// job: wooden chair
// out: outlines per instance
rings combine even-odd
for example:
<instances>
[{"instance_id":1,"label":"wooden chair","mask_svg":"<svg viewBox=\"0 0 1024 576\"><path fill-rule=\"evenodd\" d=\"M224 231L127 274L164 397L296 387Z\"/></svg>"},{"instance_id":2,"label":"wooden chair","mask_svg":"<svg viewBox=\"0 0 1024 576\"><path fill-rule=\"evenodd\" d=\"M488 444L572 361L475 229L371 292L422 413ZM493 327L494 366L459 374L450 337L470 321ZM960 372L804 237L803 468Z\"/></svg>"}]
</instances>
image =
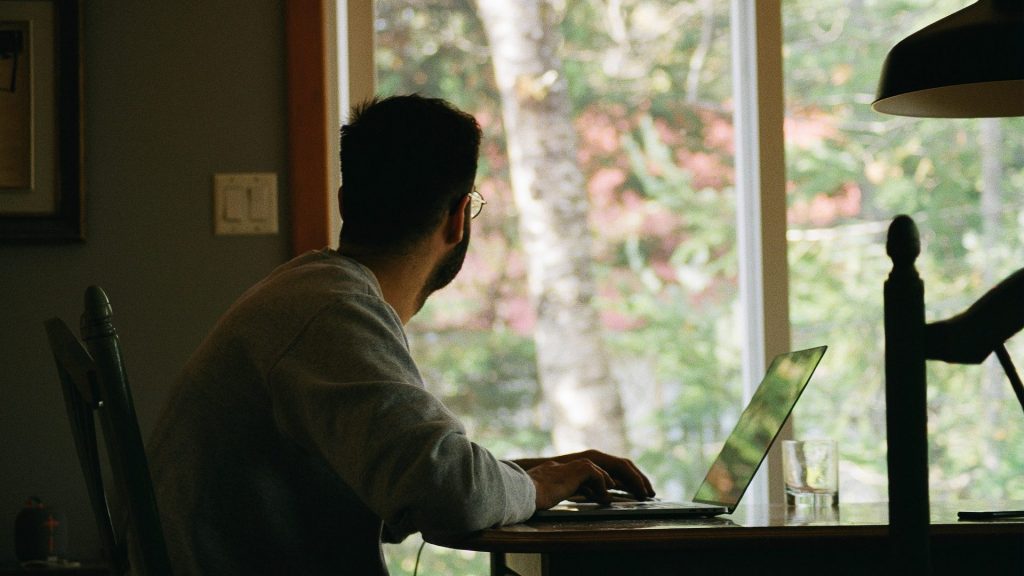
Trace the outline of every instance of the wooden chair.
<instances>
[{"instance_id":1,"label":"wooden chair","mask_svg":"<svg viewBox=\"0 0 1024 576\"><path fill-rule=\"evenodd\" d=\"M80 329L84 347L62 320L54 317L44 323L58 371L72 432L105 555L112 565L113 573L119 576L129 572L129 555L136 564L130 567L132 574L147 576L172 574L158 513L142 437L138 425L117 334L111 322L111 307L106 294L97 285L86 289ZM102 426L117 502L126 510L127 522L123 528L112 521L100 463L94 419L94 414L98 416Z\"/></svg>"},{"instance_id":2,"label":"wooden chair","mask_svg":"<svg viewBox=\"0 0 1024 576\"><path fill-rule=\"evenodd\" d=\"M1024 268L1011 274L962 313L942 321L925 323L924 285L914 264L921 251L918 229L910 216L902 215L895 218L889 227L886 250L894 265L884 287L884 312L888 483L890 536L894 563L905 573L930 573L927 415L926 360L978 364L995 352L1007 375L1020 403L1024 409L1024 389L1004 345L1005 341L1024 327Z\"/></svg>"}]
</instances>

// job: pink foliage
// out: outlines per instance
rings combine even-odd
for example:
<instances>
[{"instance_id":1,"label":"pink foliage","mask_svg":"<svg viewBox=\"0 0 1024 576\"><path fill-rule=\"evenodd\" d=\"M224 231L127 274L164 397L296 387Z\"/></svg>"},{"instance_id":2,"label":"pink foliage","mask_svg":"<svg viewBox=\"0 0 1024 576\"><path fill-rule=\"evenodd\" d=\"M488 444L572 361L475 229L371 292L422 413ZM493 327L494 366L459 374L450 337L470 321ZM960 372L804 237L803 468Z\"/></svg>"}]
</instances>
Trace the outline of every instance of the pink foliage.
<instances>
[{"instance_id":1,"label":"pink foliage","mask_svg":"<svg viewBox=\"0 0 1024 576\"><path fill-rule=\"evenodd\" d=\"M789 116L784 119L784 130L786 142L800 148L810 148L822 140L836 137L838 130L835 124L835 118L819 111L807 110L803 116Z\"/></svg>"},{"instance_id":2,"label":"pink foliage","mask_svg":"<svg viewBox=\"0 0 1024 576\"><path fill-rule=\"evenodd\" d=\"M578 157L581 164L585 164L598 156L614 154L619 151L620 141L620 134L628 130L628 124L623 117L625 112L621 106L615 105L606 110L595 107L589 107L581 112L574 123L579 134Z\"/></svg>"},{"instance_id":3,"label":"pink foliage","mask_svg":"<svg viewBox=\"0 0 1024 576\"><path fill-rule=\"evenodd\" d=\"M587 183L588 193L591 199L593 209L599 209L609 206L614 202L615 193L616 189L626 181L626 172L622 169L611 167L599 167L590 177Z\"/></svg>"},{"instance_id":4,"label":"pink foliage","mask_svg":"<svg viewBox=\"0 0 1024 576\"><path fill-rule=\"evenodd\" d=\"M650 111L641 106L628 109L621 104L596 103L580 111L574 122L578 132L578 159L586 180L586 190L590 200L589 219L594 232L593 257L605 261L618 258L626 239L640 239L646 256L646 265L665 284L679 283L676 270L669 260L680 243L686 241L684 215L675 213L637 191L629 156L621 146L622 135L633 134ZM525 253L508 238L510 218L517 218L512 192L507 181L508 160L500 132L502 118L493 111L481 110L475 115L487 134L481 147L481 160L489 167L489 174L476 183L489 202L480 218L474 221L472 246L467 257L463 272L453 285L432 297L439 301L431 323L436 330L455 327L487 330L502 325L521 335L532 335L537 320L527 292L527 265ZM680 112L670 118L656 117L653 124L659 139L671 149L674 162L690 174L694 188L724 189L732 185L733 126L729 117L714 111L699 110L699 118ZM621 265L604 269L605 275L597 280L600 301L608 305L600 313L604 328L614 331L636 330L645 324L626 307L626 295L649 290L629 266ZM703 300L714 300L721 287L713 284L699 294L690 294L696 306ZM846 195L834 208L843 213L860 200ZM656 177L664 167L653 162L647 168ZM797 210L819 214L822 208L807 206Z\"/></svg>"},{"instance_id":5,"label":"pink foliage","mask_svg":"<svg viewBox=\"0 0 1024 576\"><path fill-rule=\"evenodd\" d=\"M599 298L606 302L622 302L624 293L634 291L632 287L636 282L636 278L631 274L623 270L613 271L609 278L598 286ZM625 331L632 330L642 327L644 322L621 311L610 309L600 311L600 318L604 328L613 331Z\"/></svg>"},{"instance_id":6,"label":"pink foliage","mask_svg":"<svg viewBox=\"0 0 1024 576\"><path fill-rule=\"evenodd\" d=\"M481 108L472 113L481 127L484 131L496 124L500 120L489 108Z\"/></svg>"},{"instance_id":7,"label":"pink foliage","mask_svg":"<svg viewBox=\"0 0 1024 576\"><path fill-rule=\"evenodd\" d=\"M644 212L643 227L645 234L661 238L674 236L677 230L679 223L679 218L670 211L650 202Z\"/></svg>"},{"instance_id":8,"label":"pink foliage","mask_svg":"<svg viewBox=\"0 0 1024 576\"><path fill-rule=\"evenodd\" d=\"M662 281L673 283L677 281L677 277L675 269L666 261L654 261L651 265L654 272Z\"/></svg>"},{"instance_id":9,"label":"pink foliage","mask_svg":"<svg viewBox=\"0 0 1024 576\"><path fill-rule=\"evenodd\" d=\"M498 314L501 321L513 331L518 334L526 336L532 335L536 321L535 313L528 299L524 296L515 296L502 299L498 305Z\"/></svg>"},{"instance_id":10,"label":"pink foliage","mask_svg":"<svg viewBox=\"0 0 1024 576\"><path fill-rule=\"evenodd\" d=\"M599 313L603 327L611 331L626 331L638 329L644 325L644 322L636 318L633 318L617 311L606 310Z\"/></svg>"},{"instance_id":11,"label":"pink foliage","mask_svg":"<svg viewBox=\"0 0 1024 576\"><path fill-rule=\"evenodd\" d=\"M666 144L673 147L684 144L682 138L685 134L685 129L672 126L663 118L657 118L654 122L655 130L660 140Z\"/></svg>"},{"instance_id":12,"label":"pink foliage","mask_svg":"<svg viewBox=\"0 0 1024 576\"><path fill-rule=\"evenodd\" d=\"M723 118L717 114L703 114L704 128L704 144L707 149L712 150L717 150L730 157L734 155L735 151L734 144L734 127L731 121Z\"/></svg>"},{"instance_id":13,"label":"pink foliage","mask_svg":"<svg viewBox=\"0 0 1024 576\"><path fill-rule=\"evenodd\" d=\"M861 213L862 192L857 182L848 182L843 184L839 191L832 196L822 193L817 194L809 201L797 201L788 211L787 219L792 224L810 224L816 226L825 226L831 224L840 219L854 217Z\"/></svg>"},{"instance_id":14,"label":"pink foliage","mask_svg":"<svg viewBox=\"0 0 1024 576\"><path fill-rule=\"evenodd\" d=\"M709 188L720 189L729 185L733 180L733 171L731 167L723 164L721 156L700 151L692 151L682 148L676 150L676 162L691 174L691 185L697 189Z\"/></svg>"}]
</instances>

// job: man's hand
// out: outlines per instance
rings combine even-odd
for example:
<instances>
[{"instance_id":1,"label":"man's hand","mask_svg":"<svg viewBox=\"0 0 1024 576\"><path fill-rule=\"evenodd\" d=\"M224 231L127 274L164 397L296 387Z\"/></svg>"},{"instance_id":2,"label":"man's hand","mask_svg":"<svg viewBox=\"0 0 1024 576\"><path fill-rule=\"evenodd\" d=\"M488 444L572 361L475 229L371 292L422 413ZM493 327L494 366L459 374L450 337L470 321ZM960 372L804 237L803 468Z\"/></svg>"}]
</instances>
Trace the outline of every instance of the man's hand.
<instances>
[{"instance_id":1,"label":"man's hand","mask_svg":"<svg viewBox=\"0 0 1024 576\"><path fill-rule=\"evenodd\" d=\"M528 459L516 461L531 477L536 488L536 509L546 509L573 495L581 494L591 500L607 504L612 499L607 489L616 488L629 492L641 499L653 497L655 493L648 479L630 460L613 456L594 450L543 459Z\"/></svg>"},{"instance_id":2,"label":"man's hand","mask_svg":"<svg viewBox=\"0 0 1024 576\"><path fill-rule=\"evenodd\" d=\"M605 471L589 460L579 459L563 464L551 460L526 470L535 484L536 492L535 505L537 509L546 509L577 493L585 494L589 499L606 503L610 497L606 491L613 485L612 477Z\"/></svg>"}]
</instances>

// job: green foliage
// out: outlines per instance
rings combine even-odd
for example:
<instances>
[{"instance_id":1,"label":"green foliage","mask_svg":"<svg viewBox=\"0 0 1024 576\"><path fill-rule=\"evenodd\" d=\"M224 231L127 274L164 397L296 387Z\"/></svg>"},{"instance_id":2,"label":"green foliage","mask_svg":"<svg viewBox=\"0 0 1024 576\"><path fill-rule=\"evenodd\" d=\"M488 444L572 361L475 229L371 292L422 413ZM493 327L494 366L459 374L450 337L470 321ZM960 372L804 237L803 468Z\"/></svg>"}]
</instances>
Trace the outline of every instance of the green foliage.
<instances>
[{"instance_id":1,"label":"green foliage","mask_svg":"<svg viewBox=\"0 0 1024 576\"><path fill-rule=\"evenodd\" d=\"M410 342L428 389L443 400L445 404L461 417L471 438L484 443L494 452L506 458L539 453L550 446L550 432L535 427L536 408L539 404L535 353L532 339L505 330L428 332L420 323L410 326Z\"/></svg>"},{"instance_id":2,"label":"green foliage","mask_svg":"<svg viewBox=\"0 0 1024 576\"><path fill-rule=\"evenodd\" d=\"M415 573L419 576L446 576L450 575L469 576L487 576L490 572L488 553L484 553L451 549L429 544L423 546L423 541L419 534L414 534L399 544L384 545L384 551L389 571L393 576L410 576ZM417 556L420 560L417 570Z\"/></svg>"}]
</instances>

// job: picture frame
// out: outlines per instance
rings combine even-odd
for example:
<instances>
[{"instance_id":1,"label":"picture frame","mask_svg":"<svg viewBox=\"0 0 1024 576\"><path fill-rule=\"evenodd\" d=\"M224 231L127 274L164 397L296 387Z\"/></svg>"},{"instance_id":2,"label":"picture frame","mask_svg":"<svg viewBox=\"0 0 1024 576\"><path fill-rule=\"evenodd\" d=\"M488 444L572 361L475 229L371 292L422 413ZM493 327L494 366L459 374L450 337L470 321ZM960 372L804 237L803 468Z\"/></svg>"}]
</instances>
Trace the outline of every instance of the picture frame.
<instances>
[{"instance_id":1,"label":"picture frame","mask_svg":"<svg viewBox=\"0 0 1024 576\"><path fill-rule=\"evenodd\" d=\"M85 241L83 173L82 86L82 0L0 0L0 243L56 243Z\"/></svg>"}]
</instances>

